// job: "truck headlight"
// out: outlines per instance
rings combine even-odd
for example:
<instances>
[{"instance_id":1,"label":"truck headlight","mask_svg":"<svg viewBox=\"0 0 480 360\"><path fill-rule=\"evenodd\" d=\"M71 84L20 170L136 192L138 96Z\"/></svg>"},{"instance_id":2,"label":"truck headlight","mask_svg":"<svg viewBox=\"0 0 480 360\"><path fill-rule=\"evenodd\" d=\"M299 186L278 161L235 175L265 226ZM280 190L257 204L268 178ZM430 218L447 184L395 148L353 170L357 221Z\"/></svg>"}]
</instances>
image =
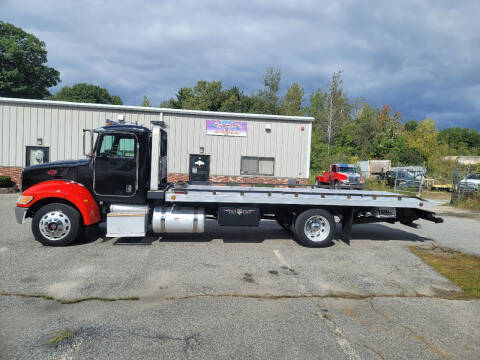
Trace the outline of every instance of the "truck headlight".
<instances>
[{"instance_id":1,"label":"truck headlight","mask_svg":"<svg viewBox=\"0 0 480 360\"><path fill-rule=\"evenodd\" d=\"M33 199L35 197L31 196L22 195L18 198L17 203L17 204L22 205L26 205L30 203Z\"/></svg>"}]
</instances>

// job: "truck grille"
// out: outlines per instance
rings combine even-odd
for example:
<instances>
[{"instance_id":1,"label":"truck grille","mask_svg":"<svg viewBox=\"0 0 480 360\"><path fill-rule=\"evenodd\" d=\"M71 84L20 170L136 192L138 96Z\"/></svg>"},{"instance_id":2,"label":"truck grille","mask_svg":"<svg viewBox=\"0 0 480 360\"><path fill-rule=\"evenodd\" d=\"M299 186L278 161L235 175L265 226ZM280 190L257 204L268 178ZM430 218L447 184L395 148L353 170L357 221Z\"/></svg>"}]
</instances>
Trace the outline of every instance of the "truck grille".
<instances>
[{"instance_id":1,"label":"truck grille","mask_svg":"<svg viewBox=\"0 0 480 360\"><path fill-rule=\"evenodd\" d=\"M351 183L359 183L360 181L360 176L353 175L349 175L348 178L348 182Z\"/></svg>"}]
</instances>

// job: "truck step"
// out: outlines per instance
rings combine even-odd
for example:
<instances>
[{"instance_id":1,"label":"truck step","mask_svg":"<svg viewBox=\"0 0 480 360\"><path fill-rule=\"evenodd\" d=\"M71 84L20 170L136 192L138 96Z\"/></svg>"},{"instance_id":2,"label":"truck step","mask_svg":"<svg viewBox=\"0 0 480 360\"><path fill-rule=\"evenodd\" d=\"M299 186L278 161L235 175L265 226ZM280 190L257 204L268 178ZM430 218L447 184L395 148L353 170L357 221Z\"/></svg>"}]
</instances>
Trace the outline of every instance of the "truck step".
<instances>
[{"instance_id":1,"label":"truck step","mask_svg":"<svg viewBox=\"0 0 480 360\"><path fill-rule=\"evenodd\" d=\"M120 211L114 211L107 214L107 237L144 237L147 231L148 217L148 211L143 211L140 209L130 209L130 211L125 211L128 209L117 209Z\"/></svg>"}]
</instances>

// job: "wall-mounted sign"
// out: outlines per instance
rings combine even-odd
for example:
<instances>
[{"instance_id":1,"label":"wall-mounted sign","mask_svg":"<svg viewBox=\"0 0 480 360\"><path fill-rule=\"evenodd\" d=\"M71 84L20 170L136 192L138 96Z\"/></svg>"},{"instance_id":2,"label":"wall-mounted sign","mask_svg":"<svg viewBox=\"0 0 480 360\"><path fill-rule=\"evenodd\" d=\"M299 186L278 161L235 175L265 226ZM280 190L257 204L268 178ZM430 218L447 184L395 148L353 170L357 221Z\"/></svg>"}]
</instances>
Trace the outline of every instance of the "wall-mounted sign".
<instances>
[{"instance_id":1,"label":"wall-mounted sign","mask_svg":"<svg viewBox=\"0 0 480 360\"><path fill-rule=\"evenodd\" d=\"M243 137L247 136L247 122L243 121L218 120L207 120L206 131L207 135L232 136L243 136Z\"/></svg>"},{"instance_id":2,"label":"wall-mounted sign","mask_svg":"<svg viewBox=\"0 0 480 360\"><path fill-rule=\"evenodd\" d=\"M27 146L26 149L26 166L41 164L49 162L49 147L31 146Z\"/></svg>"}]
</instances>

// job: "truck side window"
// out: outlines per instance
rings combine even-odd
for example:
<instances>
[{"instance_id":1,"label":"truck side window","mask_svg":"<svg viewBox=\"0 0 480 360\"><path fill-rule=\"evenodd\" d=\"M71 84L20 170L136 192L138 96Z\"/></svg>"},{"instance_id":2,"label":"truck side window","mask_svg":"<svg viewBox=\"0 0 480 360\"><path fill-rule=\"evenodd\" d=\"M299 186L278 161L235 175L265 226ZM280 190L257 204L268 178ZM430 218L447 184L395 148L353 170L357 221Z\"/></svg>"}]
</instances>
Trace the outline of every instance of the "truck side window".
<instances>
[{"instance_id":1,"label":"truck side window","mask_svg":"<svg viewBox=\"0 0 480 360\"><path fill-rule=\"evenodd\" d=\"M99 151L98 156L106 157L135 158L135 146L136 142L134 138L128 135L122 134L116 135L104 135L102 139L102 143Z\"/></svg>"},{"instance_id":2,"label":"truck side window","mask_svg":"<svg viewBox=\"0 0 480 360\"><path fill-rule=\"evenodd\" d=\"M135 140L132 138L121 138L119 142L118 151L117 149L117 154L124 157L128 157L133 158L135 154Z\"/></svg>"}]
</instances>

